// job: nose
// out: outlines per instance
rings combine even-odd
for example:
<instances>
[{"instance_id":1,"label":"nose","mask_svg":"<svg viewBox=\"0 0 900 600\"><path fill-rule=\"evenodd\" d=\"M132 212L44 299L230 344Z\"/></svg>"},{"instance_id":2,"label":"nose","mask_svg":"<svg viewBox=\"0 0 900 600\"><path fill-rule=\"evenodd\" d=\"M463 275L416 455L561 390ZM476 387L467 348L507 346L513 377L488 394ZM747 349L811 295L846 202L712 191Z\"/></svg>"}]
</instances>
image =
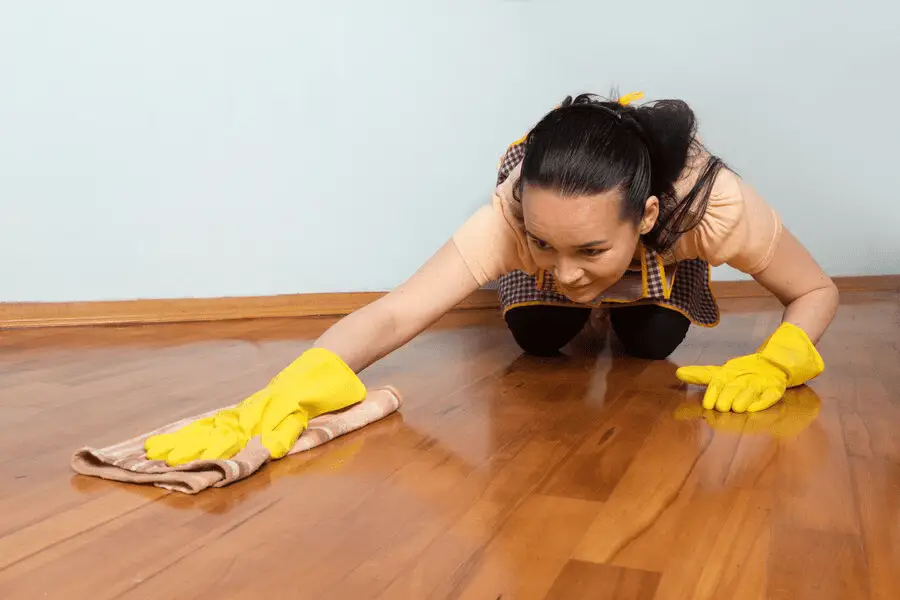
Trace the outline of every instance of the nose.
<instances>
[{"instance_id":1,"label":"nose","mask_svg":"<svg viewBox=\"0 0 900 600\"><path fill-rule=\"evenodd\" d=\"M583 269L571 264L568 261L560 260L556 267L554 275L557 281L565 285L571 286L577 283L584 275Z\"/></svg>"}]
</instances>

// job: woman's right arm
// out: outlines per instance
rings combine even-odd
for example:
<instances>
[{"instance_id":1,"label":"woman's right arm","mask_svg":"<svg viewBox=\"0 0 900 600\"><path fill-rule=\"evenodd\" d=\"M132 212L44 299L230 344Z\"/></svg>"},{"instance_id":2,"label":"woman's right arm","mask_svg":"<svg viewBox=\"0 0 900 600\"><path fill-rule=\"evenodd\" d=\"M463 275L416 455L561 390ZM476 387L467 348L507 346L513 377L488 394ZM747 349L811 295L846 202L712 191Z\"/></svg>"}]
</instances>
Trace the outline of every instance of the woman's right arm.
<instances>
[{"instance_id":1,"label":"woman's right arm","mask_svg":"<svg viewBox=\"0 0 900 600\"><path fill-rule=\"evenodd\" d=\"M446 242L417 272L397 288L379 299L344 317L332 326L315 342L315 346L330 350L342 358L354 372L358 373L373 363L397 349L422 332L481 286L471 273L452 238Z\"/></svg>"}]
</instances>

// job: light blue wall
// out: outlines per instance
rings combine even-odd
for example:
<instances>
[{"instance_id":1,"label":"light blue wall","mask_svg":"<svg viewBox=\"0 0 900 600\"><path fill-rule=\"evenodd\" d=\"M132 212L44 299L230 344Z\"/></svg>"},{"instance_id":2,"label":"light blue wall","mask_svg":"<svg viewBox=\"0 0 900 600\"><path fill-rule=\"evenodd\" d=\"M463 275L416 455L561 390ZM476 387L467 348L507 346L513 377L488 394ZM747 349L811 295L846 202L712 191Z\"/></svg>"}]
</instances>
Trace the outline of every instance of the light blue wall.
<instances>
[{"instance_id":1,"label":"light blue wall","mask_svg":"<svg viewBox=\"0 0 900 600\"><path fill-rule=\"evenodd\" d=\"M650 98L683 97L697 108L706 142L759 188L832 274L900 273L900 200L895 196L900 114L893 105L900 96L900 11L885 0L864 3L759 1L603 2L566 0L196 1L124 2L3 0L0 11L0 301L43 301L236 295L389 289L399 283L436 249L490 192L498 157L506 145L569 92L643 89Z\"/></svg>"}]
</instances>

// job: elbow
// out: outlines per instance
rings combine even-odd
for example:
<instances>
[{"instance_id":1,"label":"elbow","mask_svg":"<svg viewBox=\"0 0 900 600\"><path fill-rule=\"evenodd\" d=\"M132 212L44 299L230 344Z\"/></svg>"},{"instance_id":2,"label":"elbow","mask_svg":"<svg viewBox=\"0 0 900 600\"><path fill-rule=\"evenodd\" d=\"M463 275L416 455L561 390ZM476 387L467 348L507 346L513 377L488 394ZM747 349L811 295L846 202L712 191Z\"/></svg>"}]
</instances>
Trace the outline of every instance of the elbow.
<instances>
[{"instance_id":1,"label":"elbow","mask_svg":"<svg viewBox=\"0 0 900 600\"><path fill-rule=\"evenodd\" d=\"M840 295L839 288L833 279L829 276L823 274L822 281L820 285L816 289L816 291L829 301L835 304L839 303Z\"/></svg>"},{"instance_id":2,"label":"elbow","mask_svg":"<svg viewBox=\"0 0 900 600\"><path fill-rule=\"evenodd\" d=\"M826 290L826 295L832 308L833 312L836 312L840 302L840 292L835 282L829 277L825 288Z\"/></svg>"},{"instance_id":3,"label":"elbow","mask_svg":"<svg viewBox=\"0 0 900 600\"><path fill-rule=\"evenodd\" d=\"M838 287L834 281L827 276L821 286L809 293L809 301L818 306L818 310L823 316L829 325L835 317L839 307L840 301L840 292Z\"/></svg>"}]
</instances>

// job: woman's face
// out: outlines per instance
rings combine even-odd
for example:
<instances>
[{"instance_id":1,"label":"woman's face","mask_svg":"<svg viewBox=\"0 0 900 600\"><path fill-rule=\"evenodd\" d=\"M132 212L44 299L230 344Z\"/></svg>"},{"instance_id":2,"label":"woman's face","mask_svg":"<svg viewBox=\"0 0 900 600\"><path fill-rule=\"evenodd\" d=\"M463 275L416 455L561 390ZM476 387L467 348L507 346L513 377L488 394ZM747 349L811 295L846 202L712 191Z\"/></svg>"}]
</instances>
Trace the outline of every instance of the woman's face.
<instances>
[{"instance_id":1,"label":"woman's face","mask_svg":"<svg viewBox=\"0 0 900 600\"><path fill-rule=\"evenodd\" d=\"M552 190L525 185L522 195L523 216L530 252L537 266L553 274L559 292L575 302L589 302L620 279L633 259L641 235L650 231L658 215L658 200L654 197L648 199L642 220L637 224L630 220L623 220L621 206L623 200L618 190L590 196L562 197Z\"/></svg>"}]
</instances>

